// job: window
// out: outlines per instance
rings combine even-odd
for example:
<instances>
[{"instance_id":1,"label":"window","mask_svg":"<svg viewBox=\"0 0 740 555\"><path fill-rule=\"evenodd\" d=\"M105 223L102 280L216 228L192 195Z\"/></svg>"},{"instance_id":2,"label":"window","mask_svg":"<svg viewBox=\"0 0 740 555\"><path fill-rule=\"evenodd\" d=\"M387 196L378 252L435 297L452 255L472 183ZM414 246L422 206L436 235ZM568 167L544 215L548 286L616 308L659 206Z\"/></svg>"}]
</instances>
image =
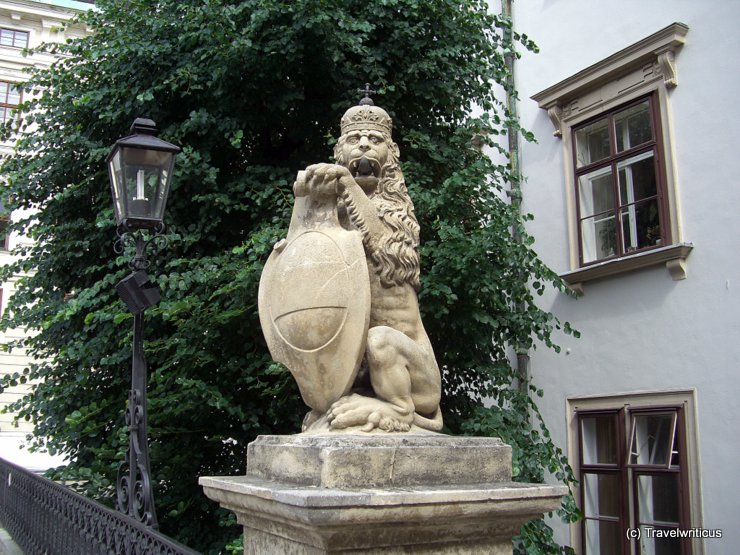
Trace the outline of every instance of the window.
<instances>
[{"instance_id":1,"label":"window","mask_svg":"<svg viewBox=\"0 0 740 555\"><path fill-rule=\"evenodd\" d=\"M17 108L21 101L21 92L20 87L16 84L4 81L0 81L0 122L5 122L10 117L13 110Z\"/></svg>"},{"instance_id":2,"label":"window","mask_svg":"<svg viewBox=\"0 0 740 555\"><path fill-rule=\"evenodd\" d=\"M621 421L617 411L606 413L588 413L579 415L580 451L581 509L584 515L582 535L585 548L584 553L595 554L619 554L625 551L627 516L624 510L624 479L620 461L623 452L619 439L623 434L620 428Z\"/></svg>"},{"instance_id":3,"label":"window","mask_svg":"<svg viewBox=\"0 0 740 555\"><path fill-rule=\"evenodd\" d=\"M18 48L24 48L28 47L29 36L29 32L16 30L7 28L0 28L0 46L8 46Z\"/></svg>"},{"instance_id":4,"label":"window","mask_svg":"<svg viewBox=\"0 0 740 555\"><path fill-rule=\"evenodd\" d=\"M687 278L686 260L694 245L683 241L670 129L670 90L678 86L676 56L683 44L689 29L684 23L674 23L531 97L547 112L555 128L554 135L563 139L564 178L570 251L570 269L560 275L572 288L581 293L586 282L652 265L664 264L675 281Z\"/></svg>"},{"instance_id":5,"label":"window","mask_svg":"<svg viewBox=\"0 0 740 555\"><path fill-rule=\"evenodd\" d=\"M689 555L702 552L701 540L689 537L681 538L679 533L671 530L688 530L701 525L697 486L696 443L693 437L693 394L677 392L651 395L640 394L633 398L623 397L568 401L573 407L571 458L575 461L579 482L578 502L585 518L574 528L576 552L585 555ZM640 529L639 537L633 538L627 531ZM650 401L661 403L667 401L672 404L654 404Z\"/></svg>"},{"instance_id":6,"label":"window","mask_svg":"<svg viewBox=\"0 0 740 555\"><path fill-rule=\"evenodd\" d=\"M679 445L683 433L680 407L639 411L632 411L629 458L627 463L631 473L634 503L634 525L642 531L638 553L691 553L690 544L668 534L658 537L649 537L648 529L668 531L691 528L686 508L689 501L684 497L686 473L682 472L681 459L684 450Z\"/></svg>"},{"instance_id":7,"label":"window","mask_svg":"<svg viewBox=\"0 0 740 555\"><path fill-rule=\"evenodd\" d=\"M669 227L663 224L665 218L662 204L663 192L661 160L654 98L650 96L611 111L574 128L572 135L573 140L574 166L580 247L580 263L584 265L670 243Z\"/></svg>"},{"instance_id":8,"label":"window","mask_svg":"<svg viewBox=\"0 0 740 555\"><path fill-rule=\"evenodd\" d=\"M0 250L8 250L8 227L10 223L10 214L5 208L0 201Z\"/></svg>"}]
</instances>

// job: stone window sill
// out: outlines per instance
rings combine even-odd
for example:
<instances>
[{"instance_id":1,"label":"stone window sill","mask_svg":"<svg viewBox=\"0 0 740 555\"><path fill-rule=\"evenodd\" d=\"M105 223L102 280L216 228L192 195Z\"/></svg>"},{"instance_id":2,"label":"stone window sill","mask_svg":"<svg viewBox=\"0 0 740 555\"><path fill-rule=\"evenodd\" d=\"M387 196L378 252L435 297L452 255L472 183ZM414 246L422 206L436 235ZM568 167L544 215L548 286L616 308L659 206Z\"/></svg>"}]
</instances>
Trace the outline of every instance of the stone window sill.
<instances>
[{"instance_id":1,"label":"stone window sill","mask_svg":"<svg viewBox=\"0 0 740 555\"><path fill-rule=\"evenodd\" d=\"M687 278L685 261L693 248L692 243L680 243L654 249L640 253L606 261L561 274L560 276L573 290L582 296L584 283L614 275L664 263L670 273L673 280L682 280Z\"/></svg>"}]
</instances>

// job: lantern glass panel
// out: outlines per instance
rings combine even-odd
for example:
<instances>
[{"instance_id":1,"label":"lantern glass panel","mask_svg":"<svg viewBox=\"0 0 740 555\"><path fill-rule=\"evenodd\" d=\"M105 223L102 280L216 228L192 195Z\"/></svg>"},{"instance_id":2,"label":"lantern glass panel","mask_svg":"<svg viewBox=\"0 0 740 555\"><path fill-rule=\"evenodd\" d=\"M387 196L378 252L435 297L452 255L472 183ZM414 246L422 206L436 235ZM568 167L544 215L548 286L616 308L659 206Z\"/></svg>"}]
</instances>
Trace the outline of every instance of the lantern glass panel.
<instances>
[{"instance_id":1,"label":"lantern glass panel","mask_svg":"<svg viewBox=\"0 0 740 555\"><path fill-rule=\"evenodd\" d=\"M126 207L125 196L123 188L123 174L121 166L121 150L117 149L109 160L109 172L116 219L117 223L120 224L126 216Z\"/></svg>"},{"instance_id":2,"label":"lantern glass panel","mask_svg":"<svg viewBox=\"0 0 740 555\"><path fill-rule=\"evenodd\" d=\"M111 159L111 172L114 183L114 201L117 211L121 210L119 220L126 219L145 226L162 221L171 178L174 157L173 153L159 150L148 150L130 147L121 147L119 152Z\"/></svg>"},{"instance_id":3,"label":"lantern glass panel","mask_svg":"<svg viewBox=\"0 0 740 555\"><path fill-rule=\"evenodd\" d=\"M169 183L171 161L173 157L172 153L161 151L148 151L131 148L123 148L126 185L126 196L129 201L128 215L132 218L161 219Z\"/></svg>"}]
</instances>

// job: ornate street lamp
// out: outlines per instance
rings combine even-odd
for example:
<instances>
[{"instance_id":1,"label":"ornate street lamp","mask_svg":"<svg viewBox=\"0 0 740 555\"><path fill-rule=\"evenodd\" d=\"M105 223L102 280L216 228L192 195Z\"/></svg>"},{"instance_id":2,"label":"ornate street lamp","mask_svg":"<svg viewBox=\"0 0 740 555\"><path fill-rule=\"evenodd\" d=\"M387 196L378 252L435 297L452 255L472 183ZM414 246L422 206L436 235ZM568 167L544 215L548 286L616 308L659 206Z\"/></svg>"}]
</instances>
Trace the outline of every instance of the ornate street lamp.
<instances>
[{"instance_id":1,"label":"ornate street lamp","mask_svg":"<svg viewBox=\"0 0 740 555\"><path fill-rule=\"evenodd\" d=\"M158 527L150 478L147 429L147 405L146 401L147 369L143 348L142 322L145 309L158 303L160 295L156 285L151 282L145 271L150 264L146 254L151 242L161 243L165 240L161 234L164 230L163 216L172 178L174 159L180 148L156 137L156 125L151 119L137 118L132 125L129 136L118 139L106 161L108 168L116 218L118 238L114 247L115 252L122 254L127 244L134 246L136 254L129 264L133 272L116 285L120 297L134 315L134 329L132 367L132 383L125 417L129 430L129 446L126 458L119 466L117 481L117 509L153 528Z\"/></svg>"}]
</instances>

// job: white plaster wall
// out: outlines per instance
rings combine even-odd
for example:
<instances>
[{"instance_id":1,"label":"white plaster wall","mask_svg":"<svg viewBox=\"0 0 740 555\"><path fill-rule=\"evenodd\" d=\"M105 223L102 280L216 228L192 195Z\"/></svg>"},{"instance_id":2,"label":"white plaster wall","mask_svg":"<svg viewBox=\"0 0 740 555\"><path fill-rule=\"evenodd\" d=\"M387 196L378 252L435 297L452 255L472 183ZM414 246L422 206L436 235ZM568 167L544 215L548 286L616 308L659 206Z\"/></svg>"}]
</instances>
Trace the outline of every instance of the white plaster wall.
<instances>
[{"instance_id":1,"label":"white plaster wall","mask_svg":"<svg viewBox=\"0 0 740 555\"><path fill-rule=\"evenodd\" d=\"M559 337L564 352L560 356L541 347L532 356L532 373L547 394L541 405L557 443L566 448L565 399L571 396L696 387L697 394L704 527L723 529L723 540L706 540L706 554L735 554L740 540L740 483L738 465L740 454L736 431L740 423L740 227L740 36L736 29L740 16L740 1L646 0L521 0L514 3L515 27L535 40L542 52L524 55L516 67L522 124L536 134L539 143L522 146L523 170L528 180L524 190L524 207L537 218L529 227L541 258L559 273L570 270L562 146L547 115L529 97L672 23L681 21L690 27L685 46L677 54L678 87L669 92L683 236L696 247L688 259L688 279L674 282L663 265L585 284L585 295L577 300L552 292L543 299L543 305L581 331L583 338ZM559 537L567 542L567 529L558 527Z\"/></svg>"}]
</instances>

